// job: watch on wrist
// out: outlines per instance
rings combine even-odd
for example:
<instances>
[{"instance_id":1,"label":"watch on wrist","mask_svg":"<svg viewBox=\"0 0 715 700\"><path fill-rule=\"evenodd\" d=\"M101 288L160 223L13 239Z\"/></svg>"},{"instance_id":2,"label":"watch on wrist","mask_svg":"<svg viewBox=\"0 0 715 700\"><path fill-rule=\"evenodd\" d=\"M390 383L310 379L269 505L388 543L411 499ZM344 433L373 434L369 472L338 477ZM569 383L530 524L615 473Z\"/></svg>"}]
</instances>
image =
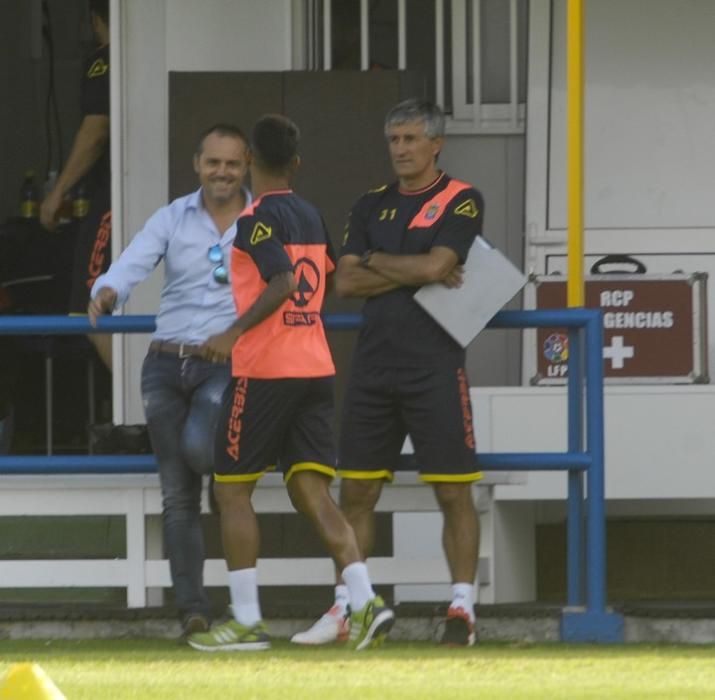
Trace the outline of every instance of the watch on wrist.
<instances>
[{"instance_id":1,"label":"watch on wrist","mask_svg":"<svg viewBox=\"0 0 715 700\"><path fill-rule=\"evenodd\" d=\"M360 258L359 262L359 266L360 266L366 269L369 267L369 263L374 250L369 249L364 252Z\"/></svg>"}]
</instances>

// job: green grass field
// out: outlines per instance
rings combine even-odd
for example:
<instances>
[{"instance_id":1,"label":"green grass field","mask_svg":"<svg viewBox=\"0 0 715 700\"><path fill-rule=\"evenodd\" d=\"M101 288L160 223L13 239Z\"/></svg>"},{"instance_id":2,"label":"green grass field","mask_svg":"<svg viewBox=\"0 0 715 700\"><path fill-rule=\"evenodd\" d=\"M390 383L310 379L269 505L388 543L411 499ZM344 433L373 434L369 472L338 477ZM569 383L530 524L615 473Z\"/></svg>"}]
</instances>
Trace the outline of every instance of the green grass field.
<instances>
[{"instance_id":1,"label":"green grass field","mask_svg":"<svg viewBox=\"0 0 715 700\"><path fill-rule=\"evenodd\" d=\"M0 641L0 678L15 663L30 661L40 664L69 700L129 699L146 700L259 700L268 699L311 700L330 698L341 700L433 699L437 700L542 698L550 700L581 698L608 700L643 698L715 698L715 647L637 646L596 647L592 646L483 644L470 649L443 649L427 643L389 643L382 649L358 654L339 648L301 649L279 641L269 652L202 654L167 640L69 641Z\"/></svg>"}]
</instances>

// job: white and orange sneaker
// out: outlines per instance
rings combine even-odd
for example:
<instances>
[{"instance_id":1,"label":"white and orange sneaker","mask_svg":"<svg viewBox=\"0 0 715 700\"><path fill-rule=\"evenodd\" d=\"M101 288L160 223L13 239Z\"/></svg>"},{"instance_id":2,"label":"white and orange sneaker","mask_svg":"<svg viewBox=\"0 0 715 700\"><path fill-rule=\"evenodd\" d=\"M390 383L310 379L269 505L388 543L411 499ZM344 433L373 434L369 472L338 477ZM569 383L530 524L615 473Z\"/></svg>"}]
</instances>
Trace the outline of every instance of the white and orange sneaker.
<instances>
[{"instance_id":1,"label":"white and orange sneaker","mask_svg":"<svg viewBox=\"0 0 715 700\"><path fill-rule=\"evenodd\" d=\"M290 639L292 643L304 645L321 645L348 641L350 629L350 612L335 604L330 610L323 615L306 631L297 633Z\"/></svg>"},{"instance_id":2,"label":"white and orange sneaker","mask_svg":"<svg viewBox=\"0 0 715 700\"><path fill-rule=\"evenodd\" d=\"M474 646L476 639L476 633L474 621L470 617L468 612L462 608L450 606L448 611L443 634L439 644L450 646Z\"/></svg>"}]
</instances>

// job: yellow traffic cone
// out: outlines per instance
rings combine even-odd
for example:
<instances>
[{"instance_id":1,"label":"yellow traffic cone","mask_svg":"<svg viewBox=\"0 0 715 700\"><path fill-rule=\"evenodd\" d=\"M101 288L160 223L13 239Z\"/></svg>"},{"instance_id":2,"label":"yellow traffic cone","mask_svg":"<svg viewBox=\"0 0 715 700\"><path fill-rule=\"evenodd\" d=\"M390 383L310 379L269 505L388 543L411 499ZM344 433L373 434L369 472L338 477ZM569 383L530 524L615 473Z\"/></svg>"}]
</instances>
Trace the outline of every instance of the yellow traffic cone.
<instances>
[{"instance_id":1,"label":"yellow traffic cone","mask_svg":"<svg viewBox=\"0 0 715 700\"><path fill-rule=\"evenodd\" d=\"M38 664L28 663L20 663L11 667L0 682L0 700L66 700L65 696L55 685L51 679Z\"/></svg>"}]
</instances>

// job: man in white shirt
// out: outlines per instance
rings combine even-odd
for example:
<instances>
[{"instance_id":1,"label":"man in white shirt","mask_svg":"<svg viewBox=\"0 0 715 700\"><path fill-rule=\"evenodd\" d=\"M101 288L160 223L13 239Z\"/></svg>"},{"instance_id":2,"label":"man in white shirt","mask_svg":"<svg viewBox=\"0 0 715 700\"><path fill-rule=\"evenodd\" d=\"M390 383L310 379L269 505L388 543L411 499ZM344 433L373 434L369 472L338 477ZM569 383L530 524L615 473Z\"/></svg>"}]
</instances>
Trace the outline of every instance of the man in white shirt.
<instances>
[{"instance_id":1,"label":"man in white shirt","mask_svg":"<svg viewBox=\"0 0 715 700\"><path fill-rule=\"evenodd\" d=\"M249 160L248 140L236 126L217 123L202 134L193 162L201 186L197 191L177 199L152 215L115 263L93 285L88 311L91 324L100 316L125 303L133 287L147 277L163 258L166 272L154 334L142 370L142 396L152 447L157 459L163 499L163 522L164 538L183 636L208 630L211 620L209 603L203 584L204 546L200 520L202 474L212 473L215 432L222 395L230 379L230 363L212 363L203 358L199 348L207 338L225 330L237 319L231 291L229 257L239 213L251 202L251 195L243 186Z\"/></svg>"}]
</instances>

